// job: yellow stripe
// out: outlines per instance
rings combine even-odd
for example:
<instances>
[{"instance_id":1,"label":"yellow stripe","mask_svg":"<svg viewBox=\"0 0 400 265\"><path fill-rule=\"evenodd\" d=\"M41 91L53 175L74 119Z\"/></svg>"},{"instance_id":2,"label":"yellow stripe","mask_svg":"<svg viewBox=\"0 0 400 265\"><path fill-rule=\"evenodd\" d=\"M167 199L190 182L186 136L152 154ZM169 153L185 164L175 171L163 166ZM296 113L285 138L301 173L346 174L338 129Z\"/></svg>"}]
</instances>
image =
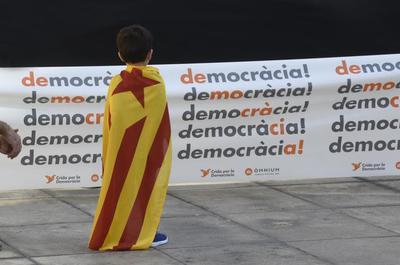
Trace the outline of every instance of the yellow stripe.
<instances>
[{"instance_id":1,"label":"yellow stripe","mask_svg":"<svg viewBox=\"0 0 400 265\"><path fill-rule=\"evenodd\" d=\"M109 126L108 128L109 110L110 100L112 92L121 81L122 80L118 75L111 80L107 95L107 100L105 105L103 125L102 154L103 161L106 162L111 158L106 154L111 153L107 150L113 147L108 145L109 139ZM102 185L96 209L90 238L91 238L95 228L106 196L110 182L110 177L112 173L112 168L104 164L104 170L103 174ZM108 158L106 161L105 158L106 157ZM115 160L115 158L112 159Z\"/></svg>"},{"instance_id":2,"label":"yellow stripe","mask_svg":"<svg viewBox=\"0 0 400 265\"><path fill-rule=\"evenodd\" d=\"M172 151L172 145L170 140L168 149L165 155L163 163L161 167L149 201L141 232L137 242L131 249L145 249L151 246L160 221L160 218L162 214L168 186L169 177L171 169Z\"/></svg>"}]
</instances>

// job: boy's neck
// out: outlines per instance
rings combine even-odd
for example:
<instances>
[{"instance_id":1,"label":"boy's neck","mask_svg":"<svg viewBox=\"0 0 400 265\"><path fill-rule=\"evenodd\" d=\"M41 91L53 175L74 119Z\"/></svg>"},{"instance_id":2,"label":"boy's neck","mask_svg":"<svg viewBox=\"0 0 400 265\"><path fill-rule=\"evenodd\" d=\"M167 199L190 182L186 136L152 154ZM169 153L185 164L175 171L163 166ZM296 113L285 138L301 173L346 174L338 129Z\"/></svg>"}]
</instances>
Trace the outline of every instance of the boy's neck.
<instances>
[{"instance_id":1,"label":"boy's neck","mask_svg":"<svg viewBox=\"0 0 400 265\"><path fill-rule=\"evenodd\" d=\"M137 66L147 66L147 62L145 61L141 62L129 63L126 63L128 67L129 66L134 66L132 67Z\"/></svg>"}]
</instances>

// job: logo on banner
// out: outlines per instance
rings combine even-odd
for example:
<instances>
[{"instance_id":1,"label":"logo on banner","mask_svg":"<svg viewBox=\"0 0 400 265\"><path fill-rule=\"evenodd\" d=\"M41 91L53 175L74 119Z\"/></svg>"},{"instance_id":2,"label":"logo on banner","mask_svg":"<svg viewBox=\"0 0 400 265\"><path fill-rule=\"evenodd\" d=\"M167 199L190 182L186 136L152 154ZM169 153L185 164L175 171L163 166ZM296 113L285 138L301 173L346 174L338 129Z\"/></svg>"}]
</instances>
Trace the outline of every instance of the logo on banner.
<instances>
[{"instance_id":1,"label":"logo on banner","mask_svg":"<svg viewBox=\"0 0 400 265\"><path fill-rule=\"evenodd\" d=\"M400 161L398 161L395 166L396 168L400 170Z\"/></svg>"},{"instance_id":2,"label":"logo on banner","mask_svg":"<svg viewBox=\"0 0 400 265\"><path fill-rule=\"evenodd\" d=\"M356 170L360 169L362 163L360 162L356 163L352 163L353 169L353 171L358 171Z\"/></svg>"},{"instance_id":3,"label":"logo on banner","mask_svg":"<svg viewBox=\"0 0 400 265\"><path fill-rule=\"evenodd\" d=\"M97 182L99 180L99 176L97 174L93 174L91 177L92 182Z\"/></svg>"},{"instance_id":4,"label":"logo on banner","mask_svg":"<svg viewBox=\"0 0 400 265\"><path fill-rule=\"evenodd\" d=\"M54 175L50 176L46 175L45 177L47 181L46 184L49 184L54 182L56 184L65 184L80 183L81 181L81 177L77 175L73 176L62 176Z\"/></svg>"},{"instance_id":5,"label":"logo on banner","mask_svg":"<svg viewBox=\"0 0 400 265\"><path fill-rule=\"evenodd\" d=\"M48 184L54 181L55 179L55 175L50 176L46 175L45 177L47 180L46 184Z\"/></svg>"},{"instance_id":6,"label":"logo on banner","mask_svg":"<svg viewBox=\"0 0 400 265\"><path fill-rule=\"evenodd\" d=\"M376 163L372 163L364 162L366 163L360 162L355 162L357 163L352 163L352 170L355 171L363 171L361 172L368 171L382 171L386 170L386 165L384 162ZM396 166L397 168L397 163Z\"/></svg>"},{"instance_id":7,"label":"logo on banner","mask_svg":"<svg viewBox=\"0 0 400 265\"><path fill-rule=\"evenodd\" d=\"M234 177L235 175L235 170L233 169L202 169L200 170L202 174L201 176L202 178L209 177L213 177L211 178L218 177Z\"/></svg>"},{"instance_id":8,"label":"logo on banner","mask_svg":"<svg viewBox=\"0 0 400 265\"><path fill-rule=\"evenodd\" d=\"M280 174L280 168L277 168L271 167L269 168L246 168L244 172L246 176L252 176L250 175L259 176L275 176Z\"/></svg>"},{"instance_id":9,"label":"logo on banner","mask_svg":"<svg viewBox=\"0 0 400 265\"><path fill-rule=\"evenodd\" d=\"M253 174L253 169L249 168L246 168L245 171L245 175L248 176L249 176Z\"/></svg>"},{"instance_id":10,"label":"logo on banner","mask_svg":"<svg viewBox=\"0 0 400 265\"><path fill-rule=\"evenodd\" d=\"M200 170L202 174L201 178L202 177L207 177L209 174L211 169L202 169Z\"/></svg>"}]
</instances>

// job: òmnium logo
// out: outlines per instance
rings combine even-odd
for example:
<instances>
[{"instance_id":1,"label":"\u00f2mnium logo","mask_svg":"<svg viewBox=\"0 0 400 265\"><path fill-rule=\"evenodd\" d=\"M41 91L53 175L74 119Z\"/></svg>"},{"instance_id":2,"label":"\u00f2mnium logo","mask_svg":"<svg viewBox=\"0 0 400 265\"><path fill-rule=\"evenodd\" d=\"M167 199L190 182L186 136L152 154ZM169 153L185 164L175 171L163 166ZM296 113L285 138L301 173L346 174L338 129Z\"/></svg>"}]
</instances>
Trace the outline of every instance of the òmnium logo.
<instances>
[{"instance_id":1,"label":"\u00f2mnium logo","mask_svg":"<svg viewBox=\"0 0 400 265\"><path fill-rule=\"evenodd\" d=\"M383 162L376 163L360 162L357 162L352 164L353 171L381 171L386 170L386 164Z\"/></svg>"},{"instance_id":2,"label":"\u00f2mnium logo","mask_svg":"<svg viewBox=\"0 0 400 265\"><path fill-rule=\"evenodd\" d=\"M235 175L235 170L233 169L201 169L202 176L200 176L204 178L207 177L234 177Z\"/></svg>"},{"instance_id":3,"label":"\u00f2mnium logo","mask_svg":"<svg viewBox=\"0 0 400 265\"><path fill-rule=\"evenodd\" d=\"M280 168L276 168L270 167L272 168L246 168L245 171L245 175L250 176L250 175L261 176L275 176L280 174Z\"/></svg>"},{"instance_id":4,"label":"\u00f2mnium logo","mask_svg":"<svg viewBox=\"0 0 400 265\"><path fill-rule=\"evenodd\" d=\"M253 169L251 168L246 168L245 171L245 175L248 176L252 175L253 173Z\"/></svg>"},{"instance_id":5,"label":"\u00f2mnium logo","mask_svg":"<svg viewBox=\"0 0 400 265\"><path fill-rule=\"evenodd\" d=\"M99 176L97 174L93 174L91 177L92 182L97 182L99 180Z\"/></svg>"},{"instance_id":6,"label":"\u00f2mnium logo","mask_svg":"<svg viewBox=\"0 0 400 265\"><path fill-rule=\"evenodd\" d=\"M65 176L51 175L53 176L46 175L45 177L47 181L46 183L49 184L55 181L56 184L61 184L76 183L80 183L81 181L81 177L77 175L75 176Z\"/></svg>"}]
</instances>

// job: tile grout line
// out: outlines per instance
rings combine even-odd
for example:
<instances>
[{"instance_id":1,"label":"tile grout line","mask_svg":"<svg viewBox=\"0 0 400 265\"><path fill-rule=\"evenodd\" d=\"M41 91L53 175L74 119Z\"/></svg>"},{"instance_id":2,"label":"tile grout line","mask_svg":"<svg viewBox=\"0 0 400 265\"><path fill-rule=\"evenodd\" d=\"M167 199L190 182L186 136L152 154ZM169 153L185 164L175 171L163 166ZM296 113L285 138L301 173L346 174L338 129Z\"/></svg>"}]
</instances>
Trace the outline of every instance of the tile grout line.
<instances>
[{"instance_id":1,"label":"tile grout line","mask_svg":"<svg viewBox=\"0 0 400 265\"><path fill-rule=\"evenodd\" d=\"M331 207L331 209L343 210L346 209L355 209L370 208L387 207L396 207L400 206L400 201L399 203L385 204L375 204L371 205L355 206L351 206L335 207Z\"/></svg>"},{"instance_id":2,"label":"tile grout line","mask_svg":"<svg viewBox=\"0 0 400 265\"><path fill-rule=\"evenodd\" d=\"M387 179L368 179L368 177L364 177L354 176L356 177L352 177L361 181L367 180L373 182L399 182L400 180L400 175L399 178Z\"/></svg>"},{"instance_id":3,"label":"tile grout line","mask_svg":"<svg viewBox=\"0 0 400 265\"><path fill-rule=\"evenodd\" d=\"M307 202L313 205L323 209L332 209L331 207L317 203L313 201L302 197L291 193L280 189L280 188L275 186L271 186L267 184L260 182L255 182L259 185L273 190L284 194L297 199Z\"/></svg>"},{"instance_id":4,"label":"tile grout line","mask_svg":"<svg viewBox=\"0 0 400 265\"><path fill-rule=\"evenodd\" d=\"M182 261L176 258L160 249L154 248L154 251L155 249L158 253L159 252L177 262L183 265L187 265L187 263L185 263Z\"/></svg>"},{"instance_id":5,"label":"tile grout line","mask_svg":"<svg viewBox=\"0 0 400 265\"><path fill-rule=\"evenodd\" d=\"M22 256L23 259L24 258L25 258L32 262L33 264L37 265L41 265L41 264L33 259L33 258L26 254L25 253L14 246L1 238L0 239L1 243L2 242L9 247L18 254ZM22 258L21 257L16 257L16 259L18 258Z\"/></svg>"},{"instance_id":6,"label":"tile grout line","mask_svg":"<svg viewBox=\"0 0 400 265\"><path fill-rule=\"evenodd\" d=\"M297 240L292 240L282 241L285 242L289 243L308 242L319 242L326 241L341 240L345 241L347 240L368 239L377 239L396 238L400 239L400 236L394 235L390 235L392 236L371 236L359 237L343 238L339 237L337 238L317 239ZM166 246L162 249L169 250L187 249L202 248L212 248L209 246L196 246L176 247L170 247ZM276 241L278 242L268 242L265 244L275 245L279 244L284 245L282 244L284 243ZM243 244L241 243L233 243L229 245L232 246L240 246ZM258 231L258 233L264 233L259 231ZM248 243L252 245L253 242ZM222 247L218 245L217 247ZM262 235L266 235L265 233ZM287 245L289 244L284 244Z\"/></svg>"},{"instance_id":7,"label":"tile grout line","mask_svg":"<svg viewBox=\"0 0 400 265\"><path fill-rule=\"evenodd\" d=\"M263 186L282 193L287 195L304 201L310 203L323 209L331 210L331 211L347 216L347 217L361 222L369 225L386 231L392 233L396 235L400 235L400 233L396 232L384 227L374 224L362 219L352 216L341 210L341 208L332 207L325 205L320 204L308 199L302 197L291 193L280 189L276 187L272 187L262 183L256 182L261 186Z\"/></svg>"},{"instance_id":8,"label":"tile grout line","mask_svg":"<svg viewBox=\"0 0 400 265\"><path fill-rule=\"evenodd\" d=\"M35 256L37 255L30 256L33 258L44 258L61 257L77 256L86 255L97 255L104 254L104 252L100 251L94 251L92 252L80 252L70 253L66 253L51 255L52 254L39 255Z\"/></svg>"},{"instance_id":9,"label":"tile grout line","mask_svg":"<svg viewBox=\"0 0 400 265\"><path fill-rule=\"evenodd\" d=\"M216 217L220 218L231 223L233 223L241 227L251 231L268 238L272 239L277 242L275 243L279 243L282 245L295 249L300 252L306 255L311 256L318 260L326 263L332 265L336 265L336 264L330 261L314 255L303 250L295 246L293 246L284 241L278 239L266 233L250 227L238 222L219 214L207 208L189 201L168 192L168 195L196 207L208 212Z\"/></svg>"},{"instance_id":10,"label":"tile grout line","mask_svg":"<svg viewBox=\"0 0 400 265\"><path fill-rule=\"evenodd\" d=\"M85 252L75 253L71 253L52 255L44 255L32 256L31 258L35 259L36 258L50 258L63 257L76 256L93 255L97 255L104 254L104 252L100 251L95 251L91 252ZM161 254L166 256L179 263L183 265L187 265L187 264L181 261L166 253L160 249L154 248L150 248L154 251L162 253ZM0 258L0 262L1 260L12 259L19 259L22 257L14 257L12 258ZM37 265L42 265L38 263ZM169 249L173 249L175 248L171 248Z\"/></svg>"},{"instance_id":11,"label":"tile grout line","mask_svg":"<svg viewBox=\"0 0 400 265\"><path fill-rule=\"evenodd\" d=\"M0 230L2 228L19 228L35 226L53 225L57 225L74 224L88 224L92 222L90 221L70 221L68 222L60 222L44 223L28 224L16 225L12 225L0 226Z\"/></svg>"},{"instance_id":12,"label":"tile grout line","mask_svg":"<svg viewBox=\"0 0 400 265\"><path fill-rule=\"evenodd\" d=\"M279 184L278 183L272 184L274 183L268 184L270 182L253 181L252 183L258 184L260 183L264 183L265 185L274 186L302 186L311 185L330 184L340 184L353 183L357 183L361 182L354 177L350 177L354 179L354 180L345 181L329 182L320 182L316 181L314 182L294 183L290 183L286 184L283 182Z\"/></svg>"},{"instance_id":13,"label":"tile grout line","mask_svg":"<svg viewBox=\"0 0 400 265\"><path fill-rule=\"evenodd\" d=\"M363 237L363 236L344 238L337 238L321 239L317 239L299 240L288 240L287 242L293 243L302 242L316 242L325 241L340 240L344 240L363 239L371 239L390 238L399 238L400 240L400 235L391 235L389 236L367 236Z\"/></svg>"},{"instance_id":14,"label":"tile grout line","mask_svg":"<svg viewBox=\"0 0 400 265\"><path fill-rule=\"evenodd\" d=\"M375 181L373 180L369 180L363 177L355 177L355 178L360 180L360 181L374 185L385 189L388 190L392 191L396 193L400 193L400 190L378 182L380 182L379 180Z\"/></svg>"},{"instance_id":15,"label":"tile grout line","mask_svg":"<svg viewBox=\"0 0 400 265\"><path fill-rule=\"evenodd\" d=\"M44 255L32 256L31 258L35 259L36 258L48 258L65 257L74 256L93 255L97 255L104 254L104 252L100 251L93 251L91 252L87 252L71 253L52 255ZM155 248L151 248L152 250L160 253L183 265L187 265L187 264L172 256L167 253L166 253L160 249ZM21 257L16 257L14 258L5 258L2 260L7 259L17 259ZM0 260L1 262L2 258L0 258ZM39 264L38 264L36 265L41 265Z\"/></svg>"},{"instance_id":16,"label":"tile grout line","mask_svg":"<svg viewBox=\"0 0 400 265\"><path fill-rule=\"evenodd\" d=\"M52 198L56 199L61 202L70 206L75 209L80 211L85 214L91 217L92 219L94 216L92 214L82 209L67 201L62 199L61 198L54 195L52 193L42 189L39 191L41 191L47 194Z\"/></svg>"}]
</instances>

